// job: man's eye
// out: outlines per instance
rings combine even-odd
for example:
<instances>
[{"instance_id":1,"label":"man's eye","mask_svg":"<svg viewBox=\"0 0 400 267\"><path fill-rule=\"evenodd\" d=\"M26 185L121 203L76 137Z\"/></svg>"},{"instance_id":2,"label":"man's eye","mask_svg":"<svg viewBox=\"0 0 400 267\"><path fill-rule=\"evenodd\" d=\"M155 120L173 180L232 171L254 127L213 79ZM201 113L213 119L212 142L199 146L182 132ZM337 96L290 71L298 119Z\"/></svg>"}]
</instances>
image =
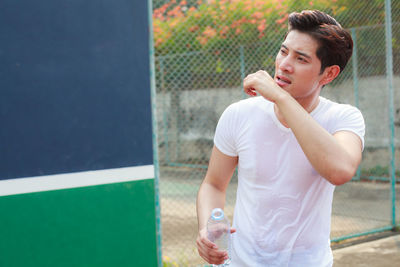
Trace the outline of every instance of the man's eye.
<instances>
[{"instance_id":1,"label":"man's eye","mask_svg":"<svg viewBox=\"0 0 400 267\"><path fill-rule=\"evenodd\" d=\"M306 62L306 59L302 57L298 57L298 60L302 62Z\"/></svg>"},{"instance_id":2,"label":"man's eye","mask_svg":"<svg viewBox=\"0 0 400 267\"><path fill-rule=\"evenodd\" d=\"M283 54L287 54L288 53L284 50L282 49L279 51Z\"/></svg>"}]
</instances>

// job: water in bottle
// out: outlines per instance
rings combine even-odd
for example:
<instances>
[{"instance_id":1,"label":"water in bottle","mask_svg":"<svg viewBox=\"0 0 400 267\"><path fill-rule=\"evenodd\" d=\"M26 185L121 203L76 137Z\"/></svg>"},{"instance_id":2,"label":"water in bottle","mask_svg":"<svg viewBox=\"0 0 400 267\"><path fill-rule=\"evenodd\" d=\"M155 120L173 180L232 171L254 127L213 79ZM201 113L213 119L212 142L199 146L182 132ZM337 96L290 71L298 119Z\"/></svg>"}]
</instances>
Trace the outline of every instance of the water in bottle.
<instances>
[{"instance_id":1,"label":"water in bottle","mask_svg":"<svg viewBox=\"0 0 400 267\"><path fill-rule=\"evenodd\" d=\"M230 238L230 224L228 219L224 215L224 210L218 208L213 209L210 217L207 223L207 227L208 239L212 242L216 244L219 250L224 250L228 252L230 258L230 245L231 245ZM230 262L230 259L227 259L223 264L218 266L228 266Z\"/></svg>"}]
</instances>

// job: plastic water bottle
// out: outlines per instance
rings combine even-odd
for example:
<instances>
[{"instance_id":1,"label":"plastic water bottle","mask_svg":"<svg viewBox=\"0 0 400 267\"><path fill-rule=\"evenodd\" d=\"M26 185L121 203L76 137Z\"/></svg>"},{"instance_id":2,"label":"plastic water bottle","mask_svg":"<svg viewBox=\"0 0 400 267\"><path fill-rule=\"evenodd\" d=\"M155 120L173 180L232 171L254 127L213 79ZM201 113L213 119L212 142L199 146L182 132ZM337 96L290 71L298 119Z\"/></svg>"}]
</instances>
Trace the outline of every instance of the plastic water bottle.
<instances>
[{"instance_id":1,"label":"plastic water bottle","mask_svg":"<svg viewBox=\"0 0 400 267\"><path fill-rule=\"evenodd\" d=\"M224 215L224 210L218 208L213 209L210 217L207 223L207 229L208 239L212 242L216 244L219 250L223 250L228 252L228 256L230 257L230 251L231 242L230 237L230 223L228 219ZM230 258L222 264L217 266L228 266L230 263Z\"/></svg>"}]
</instances>

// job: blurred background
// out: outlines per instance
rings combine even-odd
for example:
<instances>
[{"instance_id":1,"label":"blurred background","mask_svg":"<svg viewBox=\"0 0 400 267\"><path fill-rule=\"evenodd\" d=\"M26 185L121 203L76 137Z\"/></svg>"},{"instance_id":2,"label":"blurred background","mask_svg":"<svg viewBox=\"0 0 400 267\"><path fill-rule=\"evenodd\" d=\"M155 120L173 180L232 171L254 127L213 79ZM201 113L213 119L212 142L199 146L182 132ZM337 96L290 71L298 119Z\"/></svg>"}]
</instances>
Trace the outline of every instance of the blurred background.
<instances>
[{"instance_id":1,"label":"blurred background","mask_svg":"<svg viewBox=\"0 0 400 267\"><path fill-rule=\"evenodd\" d=\"M332 83L323 89L322 95L332 100L357 106L363 113L366 123L365 148L363 154L363 161L356 175L351 182L336 188L334 197L331 238L333 242L345 242L350 239L393 229L400 224L400 193L398 186L400 179L399 137L400 113L400 0L391 0L391 14L386 13L387 7L384 0L361 1L357 0L322 0L316 1L294 0L192 0L182 1L153 0L153 24L156 84L158 157L160 169L160 190L162 233L162 250L165 263L174 266L202 266L205 262L198 256L195 241L197 234L197 224L195 204L197 191L206 171L216 125L221 114L228 105L246 97L242 91L242 81L245 76L262 68L273 75L275 57L287 29L287 17L290 12L308 9L319 9L333 16L351 33L354 43L353 55L343 73ZM237 183L237 178L235 173L228 190L225 210L232 221Z\"/></svg>"}]
</instances>

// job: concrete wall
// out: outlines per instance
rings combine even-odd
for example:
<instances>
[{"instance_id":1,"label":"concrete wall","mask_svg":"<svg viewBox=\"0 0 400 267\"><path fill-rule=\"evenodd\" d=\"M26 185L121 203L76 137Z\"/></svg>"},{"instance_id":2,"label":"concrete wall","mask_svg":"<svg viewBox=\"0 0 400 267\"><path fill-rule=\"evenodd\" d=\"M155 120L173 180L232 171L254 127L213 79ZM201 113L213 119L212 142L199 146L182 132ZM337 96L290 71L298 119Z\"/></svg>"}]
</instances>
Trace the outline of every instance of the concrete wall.
<instances>
[{"instance_id":1,"label":"concrete wall","mask_svg":"<svg viewBox=\"0 0 400 267\"><path fill-rule=\"evenodd\" d=\"M216 125L220 116L225 108L230 104L246 97L240 88L227 88L196 90L192 91L188 90L174 93L159 93L157 97L158 121L160 152L160 159L162 160L168 157L170 161L189 162L194 163L203 162L208 158ZM361 78L358 82L358 107L363 113L366 124L365 149L362 168L371 168L377 165L388 166L390 161L389 149L390 137L389 112L388 108L389 98L385 76ZM336 102L356 105L353 80L348 80L335 85L324 87L321 95ZM400 123L400 91L400 77L394 77L394 89L396 144L398 147L400 138L398 131ZM179 101L171 100L179 93ZM396 160L396 166L400 169L400 159ZM179 107L174 106L179 102Z\"/></svg>"}]
</instances>

